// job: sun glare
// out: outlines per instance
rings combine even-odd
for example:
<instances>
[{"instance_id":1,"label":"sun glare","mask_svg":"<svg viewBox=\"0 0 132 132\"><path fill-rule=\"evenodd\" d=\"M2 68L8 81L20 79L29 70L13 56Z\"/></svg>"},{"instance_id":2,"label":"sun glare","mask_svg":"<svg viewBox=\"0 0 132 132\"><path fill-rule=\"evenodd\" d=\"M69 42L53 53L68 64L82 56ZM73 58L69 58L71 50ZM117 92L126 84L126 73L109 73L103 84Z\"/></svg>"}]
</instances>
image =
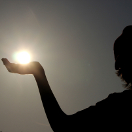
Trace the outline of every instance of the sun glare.
<instances>
[{"instance_id":1,"label":"sun glare","mask_svg":"<svg viewBox=\"0 0 132 132\"><path fill-rule=\"evenodd\" d=\"M20 62L18 63L25 64L26 64L30 62L30 54L28 52L24 51L23 52L19 52L17 55L17 60Z\"/></svg>"}]
</instances>

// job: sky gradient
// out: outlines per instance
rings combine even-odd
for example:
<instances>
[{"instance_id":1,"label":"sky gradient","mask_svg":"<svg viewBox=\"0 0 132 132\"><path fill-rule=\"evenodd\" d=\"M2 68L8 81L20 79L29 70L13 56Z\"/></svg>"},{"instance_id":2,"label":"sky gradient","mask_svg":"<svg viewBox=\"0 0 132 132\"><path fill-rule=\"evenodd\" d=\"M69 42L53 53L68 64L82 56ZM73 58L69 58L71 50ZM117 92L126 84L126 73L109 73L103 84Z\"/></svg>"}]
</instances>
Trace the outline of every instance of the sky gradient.
<instances>
[{"instance_id":1,"label":"sky gradient","mask_svg":"<svg viewBox=\"0 0 132 132\"><path fill-rule=\"evenodd\" d=\"M89 107L106 98L110 94L116 92L122 92L124 89L121 80L116 76L114 66L114 60L113 45L116 38L121 34L124 27L132 24L132 1L128 0L108 0L110 1L102 0L50 0L0 0L0 58L8 58L10 62L17 63L14 57L15 53L22 50L27 50L31 55L33 61L39 61L44 68L47 77L52 90L60 106L65 113L69 115ZM0 66L0 122L0 131L7 132L11 131L14 132L44 132L42 131L52 132L51 126L50 127L41 102L36 82L32 75L24 75L12 74L8 72L1 61Z\"/></svg>"}]
</instances>

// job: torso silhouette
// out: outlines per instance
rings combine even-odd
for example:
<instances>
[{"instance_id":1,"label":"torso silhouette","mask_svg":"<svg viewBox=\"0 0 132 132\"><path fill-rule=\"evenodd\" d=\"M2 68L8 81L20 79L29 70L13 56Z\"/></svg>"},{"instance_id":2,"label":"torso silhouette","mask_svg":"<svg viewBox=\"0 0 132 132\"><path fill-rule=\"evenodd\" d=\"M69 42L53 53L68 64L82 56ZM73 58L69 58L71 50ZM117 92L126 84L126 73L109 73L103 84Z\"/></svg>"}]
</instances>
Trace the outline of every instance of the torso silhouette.
<instances>
[{"instance_id":1,"label":"torso silhouette","mask_svg":"<svg viewBox=\"0 0 132 132\"><path fill-rule=\"evenodd\" d=\"M111 94L105 99L99 102L95 105L81 111L69 116L70 120L69 120L70 122L72 131L76 132L93 131L101 130L103 131L107 131L112 130L110 131L129 130L132 126L131 122L132 118L132 107L131 103L132 99L132 91L130 90L126 90L120 93L115 93Z\"/></svg>"},{"instance_id":2,"label":"torso silhouette","mask_svg":"<svg viewBox=\"0 0 132 132\"><path fill-rule=\"evenodd\" d=\"M35 62L33 62L31 66L38 66L33 73L36 80L44 109L50 124L54 132L74 132L103 131L122 131L120 130L130 131L132 125L131 121L132 117L131 111L132 113L132 106L131 108L132 100L132 90L126 90L120 93L115 93L111 94L105 99L101 101L96 103L96 105L88 107L88 108L78 112L72 115L66 115L61 109L58 103L51 90L43 70L40 64ZM13 73L25 74L30 72L33 70L29 70L24 67L26 66L11 63L6 59L2 60L8 70L9 71Z\"/></svg>"}]
</instances>

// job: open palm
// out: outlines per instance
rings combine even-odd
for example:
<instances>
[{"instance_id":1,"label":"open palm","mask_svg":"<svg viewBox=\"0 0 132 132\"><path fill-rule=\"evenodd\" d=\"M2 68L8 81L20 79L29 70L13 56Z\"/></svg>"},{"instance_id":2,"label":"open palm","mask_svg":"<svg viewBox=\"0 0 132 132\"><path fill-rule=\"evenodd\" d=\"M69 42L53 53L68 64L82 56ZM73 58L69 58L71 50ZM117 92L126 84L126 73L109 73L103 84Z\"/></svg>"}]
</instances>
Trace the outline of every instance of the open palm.
<instances>
[{"instance_id":1,"label":"open palm","mask_svg":"<svg viewBox=\"0 0 132 132\"><path fill-rule=\"evenodd\" d=\"M33 62L31 62L27 64L19 64L11 63L7 60L9 59L3 58L2 59L3 63L6 67L8 71L12 73L25 74L33 74L44 73L44 70L40 63L35 61Z\"/></svg>"}]
</instances>

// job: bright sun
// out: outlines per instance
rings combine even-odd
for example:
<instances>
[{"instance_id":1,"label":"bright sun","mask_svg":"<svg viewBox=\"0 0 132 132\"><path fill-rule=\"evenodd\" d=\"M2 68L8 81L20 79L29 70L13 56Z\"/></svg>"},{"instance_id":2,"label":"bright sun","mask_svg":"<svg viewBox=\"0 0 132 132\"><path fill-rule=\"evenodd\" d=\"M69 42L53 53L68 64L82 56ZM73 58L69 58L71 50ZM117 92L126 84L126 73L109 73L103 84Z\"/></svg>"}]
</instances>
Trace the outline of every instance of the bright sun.
<instances>
[{"instance_id":1,"label":"bright sun","mask_svg":"<svg viewBox=\"0 0 132 132\"><path fill-rule=\"evenodd\" d=\"M20 62L18 63L25 64L26 64L30 62L30 54L28 52L24 51L23 52L19 52L17 55L17 60Z\"/></svg>"}]
</instances>

